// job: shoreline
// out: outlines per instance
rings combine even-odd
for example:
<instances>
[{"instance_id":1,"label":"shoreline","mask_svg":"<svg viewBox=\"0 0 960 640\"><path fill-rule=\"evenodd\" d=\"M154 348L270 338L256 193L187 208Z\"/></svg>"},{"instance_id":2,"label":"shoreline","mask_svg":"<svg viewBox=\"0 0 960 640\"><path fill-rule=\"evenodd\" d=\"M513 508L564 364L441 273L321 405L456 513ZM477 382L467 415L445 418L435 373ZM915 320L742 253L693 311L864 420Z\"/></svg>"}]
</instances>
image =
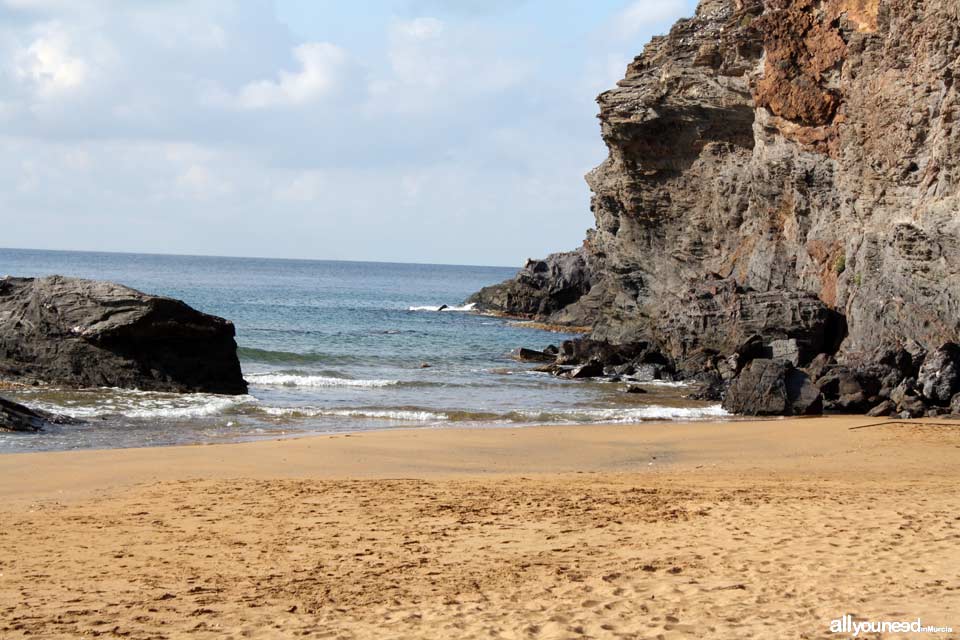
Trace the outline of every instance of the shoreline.
<instances>
[{"instance_id":1,"label":"shoreline","mask_svg":"<svg viewBox=\"0 0 960 640\"><path fill-rule=\"evenodd\" d=\"M829 637L830 621L848 613L859 619L911 619L960 629L960 494L960 426L929 420L902 422L844 416L747 421L478 429L395 430L241 443L0 455L0 637L13 638L113 635L131 638L309 637L366 638L632 638ZM924 635L925 639L957 637L952 632Z\"/></svg>"},{"instance_id":2,"label":"shoreline","mask_svg":"<svg viewBox=\"0 0 960 640\"><path fill-rule=\"evenodd\" d=\"M325 479L410 477L415 478L464 478L536 474L681 472L710 465L716 470L768 473L802 472L804 457L819 459L816 469L832 473L886 473L883 460L867 459L845 460L838 447L861 447L878 439L872 435L901 425L908 429L960 430L960 426L927 419L905 421L852 415L835 416L686 421L652 421L633 424L615 423L473 427L409 427L337 433L293 434L243 441L133 447L0 453L0 496L2 500L83 495L81 487L99 489L130 486L137 483L200 477L321 478ZM28 488L14 479L28 473L34 478Z\"/></svg>"}]
</instances>

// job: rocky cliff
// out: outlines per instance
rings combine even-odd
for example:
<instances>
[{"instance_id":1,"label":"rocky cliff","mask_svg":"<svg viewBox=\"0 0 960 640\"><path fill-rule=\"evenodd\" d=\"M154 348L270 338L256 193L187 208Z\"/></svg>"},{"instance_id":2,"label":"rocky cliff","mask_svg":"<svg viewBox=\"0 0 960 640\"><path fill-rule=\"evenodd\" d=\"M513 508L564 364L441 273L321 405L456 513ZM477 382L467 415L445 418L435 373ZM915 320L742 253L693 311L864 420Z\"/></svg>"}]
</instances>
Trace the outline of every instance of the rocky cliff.
<instances>
[{"instance_id":1,"label":"rocky cliff","mask_svg":"<svg viewBox=\"0 0 960 640\"><path fill-rule=\"evenodd\" d=\"M624 79L599 97L601 130L610 157L587 175L596 225L582 246L589 284L574 301L577 322L590 321L594 338L620 343L652 339L674 358L687 358L706 348L727 355L751 333L770 341L791 336L808 343L807 361L819 352L834 353L841 362L865 362L881 348L915 343L929 350L960 337L960 104L954 78L960 71L960 2L940 0L702 0L695 17L678 22L667 36L655 38L628 68ZM530 313L522 299L498 297L494 287L475 299L483 310ZM540 311L541 319L563 322L565 306L548 305Z\"/></svg>"},{"instance_id":2,"label":"rocky cliff","mask_svg":"<svg viewBox=\"0 0 960 640\"><path fill-rule=\"evenodd\" d=\"M589 312L595 338L617 342L654 339L678 359L704 348L729 353L740 337L743 318L784 335L796 333L810 340L810 322L816 323L814 351L834 351L844 361L870 359L877 349L914 341L930 349L960 336L960 122L960 105L953 77L960 72L960 3L949 0L703 0L693 19L679 21L667 36L655 38L627 69L626 77L599 98L601 130L610 157L587 175L596 225L582 246L592 286L572 303ZM489 293L477 297L481 307L511 313ZM544 319L564 321L563 310L548 308Z\"/></svg>"},{"instance_id":3,"label":"rocky cliff","mask_svg":"<svg viewBox=\"0 0 960 640\"><path fill-rule=\"evenodd\" d=\"M228 320L198 312L179 300L150 295L113 283L53 276L41 278L0 278L0 379L36 384L46 383L71 387L121 387L157 391L241 394L247 391L238 360L234 326Z\"/></svg>"}]
</instances>

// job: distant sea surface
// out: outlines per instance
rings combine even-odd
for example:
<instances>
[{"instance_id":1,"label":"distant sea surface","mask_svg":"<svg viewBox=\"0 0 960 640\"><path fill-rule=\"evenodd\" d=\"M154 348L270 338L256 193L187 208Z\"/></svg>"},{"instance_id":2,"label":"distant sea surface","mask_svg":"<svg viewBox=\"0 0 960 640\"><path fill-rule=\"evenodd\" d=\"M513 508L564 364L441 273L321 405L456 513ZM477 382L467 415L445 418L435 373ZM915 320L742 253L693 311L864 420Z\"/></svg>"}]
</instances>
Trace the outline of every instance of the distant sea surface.
<instances>
[{"instance_id":1,"label":"distant sea surface","mask_svg":"<svg viewBox=\"0 0 960 640\"><path fill-rule=\"evenodd\" d=\"M246 396L184 395L113 389L33 389L6 393L13 399L40 408L82 418L84 425L65 426L40 434L0 434L0 451L52 450L125 447L233 441L313 433L351 432L402 427L495 426L616 422L637 422L645 420L714 418L724 415L718 406L689 401L681 384L647 384L648 394L625 394L620 383L567 381L531 371L533 365L513 361L509 353L518 346L540 349L573 336L531 329L507 320L480 315L460 306L474 290L513 276L513 268L73 252L0 249L0 275L33 276L56 274L114 281L146 292L180 298L197 309L233 320L236 326L240 360L251 390Z\"/></svg>"}]
</instances>

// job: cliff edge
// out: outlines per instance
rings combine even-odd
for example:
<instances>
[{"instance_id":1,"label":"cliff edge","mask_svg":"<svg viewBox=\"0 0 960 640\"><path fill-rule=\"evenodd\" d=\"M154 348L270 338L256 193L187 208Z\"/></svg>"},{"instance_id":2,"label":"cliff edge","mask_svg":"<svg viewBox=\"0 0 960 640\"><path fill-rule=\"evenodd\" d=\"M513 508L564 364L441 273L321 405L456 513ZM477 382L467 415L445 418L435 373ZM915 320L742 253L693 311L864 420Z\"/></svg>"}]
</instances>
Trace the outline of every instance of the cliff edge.
<instances>
[{"instance_id":1,"label":"cliff edge","mask_svg":"<svg viewBox=\"0 0 960 640\"><path fill-rule=\"evenodd\" d=\"M587 175L596 223L579 251L587 268L579 295L558 308L554 300L535 316L544 321L590 323L593 339L620 345L649 340L679 363L705 353L733 354L755 335L765 344L795 338L801 366L823 352L842 363L871 363L892 350L929 351L960 337L960 103L954 78L960 71L960 5L950 0L702 0L695 17L678 22L667 36L654 38L614 88L599 96L601 131L610 156ZM479 309L530 316L518 278L475 295ZM513 297L496 295L511 287Z\"/></svg>"}]
</instances>

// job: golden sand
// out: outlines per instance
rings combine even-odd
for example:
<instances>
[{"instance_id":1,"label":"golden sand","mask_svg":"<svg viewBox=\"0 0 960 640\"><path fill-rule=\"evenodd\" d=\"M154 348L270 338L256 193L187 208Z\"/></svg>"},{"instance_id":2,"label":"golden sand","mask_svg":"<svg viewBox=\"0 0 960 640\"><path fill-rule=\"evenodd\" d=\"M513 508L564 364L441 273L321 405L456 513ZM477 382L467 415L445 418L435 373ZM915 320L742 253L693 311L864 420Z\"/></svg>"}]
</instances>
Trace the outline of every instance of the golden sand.
<instances>
[{"instance_id":1,"label":"golden sand","mask_svg":"<svg viewBox=\"0 0 960 640\"><path fill-rule=\"evenodd\" d=\"M960 425L884 423L865 418L826 418L739 423L396 431L242 444L0 456L0 638L76 638L96 635L135 638L830 638L829 621L846 613L865 619L916 619L960 629Z\"/></svg>"}]
</instances>

